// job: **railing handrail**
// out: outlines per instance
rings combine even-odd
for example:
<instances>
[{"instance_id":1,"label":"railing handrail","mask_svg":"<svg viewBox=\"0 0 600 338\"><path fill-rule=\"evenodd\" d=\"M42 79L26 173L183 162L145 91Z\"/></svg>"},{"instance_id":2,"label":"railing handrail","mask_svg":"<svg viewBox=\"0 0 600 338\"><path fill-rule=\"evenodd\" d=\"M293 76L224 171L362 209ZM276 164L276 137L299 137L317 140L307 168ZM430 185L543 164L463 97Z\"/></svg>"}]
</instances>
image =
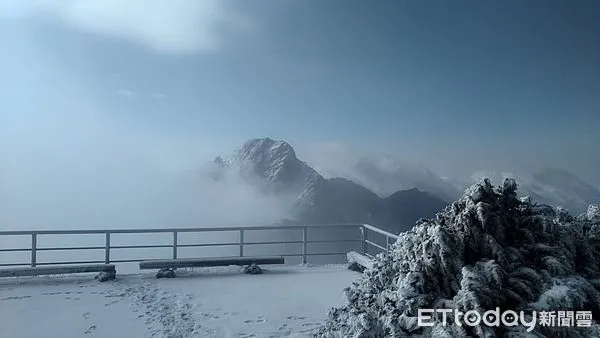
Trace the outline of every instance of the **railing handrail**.
<instances>
[{"instance_id":1,"label":"railing handrail","mask_svg":"<svg viewBox=\"0 0 600 338\"><path fill-rule=\"evenodd\" d=\"M361 226L374 232L378 233L387 237L390 238L396 239L396 240L400 238L400 236L399 236L383 230L374 226L367 224L361 224Z\"/></svg>"},{"instance_id":2,"label":"railing handrail","mask_svg":"<svg viewBox=\"0 0 600 338\"><path fill-rule=\"evenodd\" d=\"M0 231L0 235L29 235L38 234L42 235L63 234L104 234L108 233L115 234L119 233L123 234L148 233L188 232L220 232L245 230L249 231L256 230L287 230L296 229L300 230L304 228L327 228L338 227L345 228L360 227L364 224L352 223L342 223L338 224L317 224L295 225L282 225L260 226L237 226L227 227L179 228L144 228L140 229L136 228L124 229L91 229L87 230L79 229L47 230L16 230Z\"/></svg>"},{"instance_id":3,"label":"railing handrail","mask_svg":"<svg viewBox=\"0 0 600 338\"><path fill-rule=\"evenodd\" d=\"M33 268L39 264L55 264L53 263L37 263L37 251L84 250L104 249L104 263L119 262L124 262L124 260L115 260L111 255L111 249L132 248L159 248L172 247L172 256L175 260L178 256L178 248L186 247L219 246L239 245L239 256L244 257L244 247L248 245L273 244L287 244L291 243L302 244L301 254L288 254L287 256L301 256L303 264L307 264L307 257L315 255L346 254L341 252L331 253L310 253L306 244L311 243L324 243L349 242L353 241L362 243L362 252L367 255L372 256L369 252L370 246L389 253L390 239L398 240L399 236L383 230L369 224L347 223L340 223L336 224L305 224L258 226L241 226L198 228L161 228L133 229L92 229L86 230L82 229L66 230L26 230L0 231L0 236L31 236L31 244L29 248L0 249L1 252L31 251L30 264ZM83 247L38 247L37 240L38 235L87 235L90 234L103 234L105 238L105 246ZM164 234L167 233L172 234L172 244L137 245L111 245L111 234ZM236 242L194 244L178 244L178 233L195 233L213 232L237 232L240 239ZM272 231L274 230L302 230L302 240L293 241L246 242L244 238L245 231ZM333 228L355 228L361 230L361 239L353 240L344 239L322 240L308 240L308 229L331 229ZM368 235L369 231L385 236L385 247L371 240ZM22 265L24 264L8 263L0 266ZM126 261L142 261L141 260L125 260Z\"/></svg>"}]
</instances>

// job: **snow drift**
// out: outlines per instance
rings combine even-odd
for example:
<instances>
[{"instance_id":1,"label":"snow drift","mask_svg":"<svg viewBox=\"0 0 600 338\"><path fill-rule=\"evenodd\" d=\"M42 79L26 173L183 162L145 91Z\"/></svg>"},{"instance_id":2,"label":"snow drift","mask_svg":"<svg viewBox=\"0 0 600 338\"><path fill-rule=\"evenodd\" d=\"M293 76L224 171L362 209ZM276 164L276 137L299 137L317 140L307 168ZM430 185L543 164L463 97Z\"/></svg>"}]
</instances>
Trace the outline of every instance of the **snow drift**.
<instances>
[{"instance_id":1,"label":"snow drift","mask_svg":"<svg viewBox=\"0 0 600 338\"><path fill-rule=\"evenodd\" d=\"M496 309L520 311L531 314L535 311L592 311L593 318L600 316L600 213L597 207L591 206L586 214L576 217L570 216L564 209L535 204L528 198L517 198L517 183L512 179L505 179L501 187L494 188L486 179L469 188L460 199L436 215L435 219L419 221L413 229L400 235L389 254L381 254L375 260L373 268L366 271L362 278L346 290L347 305L330 310L328 322L315 333L320 337L397 337L414 336L437 337L504 337L508 336L553 337L600 337L600 326L594 321L591 327L546 327L538 325L529 333L524 326L499 327L455 325L452 320L444 327L438 317L433 327L417 327L417 309L453 308L463 312L474 310L480 313Z\"/></svg>"}]
</instances>

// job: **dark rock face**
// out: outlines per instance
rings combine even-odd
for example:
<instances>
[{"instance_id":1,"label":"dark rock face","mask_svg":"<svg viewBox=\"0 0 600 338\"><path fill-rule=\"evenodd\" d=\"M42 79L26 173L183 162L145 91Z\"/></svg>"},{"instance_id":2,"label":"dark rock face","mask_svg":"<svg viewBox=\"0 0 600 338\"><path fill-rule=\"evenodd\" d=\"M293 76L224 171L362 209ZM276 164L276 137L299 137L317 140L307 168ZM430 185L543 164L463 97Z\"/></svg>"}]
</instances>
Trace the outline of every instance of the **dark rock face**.
<instances>
[{"instance_id":1,"label":"dark rock face","mask_svg":"<svg viewBox=\"0 0 600 338\"><path fill-rule=\"evenodd\" d=\"M374 212L372 222L379 225L387 230L397 233L408 230L421 218L430 218L434 217L436 213L444 209L448 203L429 193L414 188L409 190L399 191L388 197L383 199Z\"/></svg>"},{"instance_id":2,"label":"dark rock face","mask_svg":"<svg viewBox=\"0 0 600 338\"><path fill-rule=\"evenodd\" d=\"M434 337L596 337L600 336L600 326L593 320L591 327L564 328L537 325L530 334L524 325L505 327L456 325L452 319L445 327L437 317L432 327L417 327L417 309L451 308L465 312L471 310L481 313L498 307L503 310L523 311L529 321L534 311L590 311L594 319L600 316L600 223L596 216L598 207L590 207L590 213L574 218L564 210L532 203L529 199L518 199L516 193L517 185L514 180L506 179L501 187L494 188L487 179L469 188L461 198L431 219L422 220L409 231L401 234L390 253L376 257L373 269L367 270L361 279L345 290L347 302L344 306L331 310L328 321L316 334L320 337L407 337L411 336Z\"/></svg>"},{"instance_id":3,"label":"dark rock face","mask_svg":"<svg viewBox=\"0 0 600 338\"><path fill-rule=\"evenodd\" d=\"M315 186L312 199L310 204L302 205L299 211L299 218L310 223L355 223L368 222L371 214L382 200L377 195L365 188L349 180L338 178L323 180L319 185Z\"/></svg>"},{"instance_id":4,"label":"dark rock face","mask_svg":"<svg viewBox=\"0 0 600 338\"><path fill-rule=\"evenodd\" d=\"M421 218L431 217L448 205L446 202L428 193L415 189L400 191L386 198L381 198L369 190L349 180L338 178L325 180L315 188L312 203L300 209L299 218L309 223L367 223L376 225L390 232L397 233L411 229L411 225Z\"/></svg>"}]
</instances>

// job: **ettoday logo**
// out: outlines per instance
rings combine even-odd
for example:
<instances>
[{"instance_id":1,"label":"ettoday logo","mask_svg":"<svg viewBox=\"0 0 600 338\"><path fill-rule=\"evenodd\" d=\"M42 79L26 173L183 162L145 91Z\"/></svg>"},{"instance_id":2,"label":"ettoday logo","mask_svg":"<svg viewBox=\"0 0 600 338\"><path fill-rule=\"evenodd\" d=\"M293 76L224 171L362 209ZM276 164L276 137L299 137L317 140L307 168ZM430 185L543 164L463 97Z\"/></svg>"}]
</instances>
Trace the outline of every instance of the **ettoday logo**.
<instances>
[{"instance_id":1,"label":"ettoday logo","mask_svg":"<svg viewBox=\"0 0 600 338\"><path fill-rule=\"evenodd\" d=\"M457 326L478 326L482 324L491 327L498 327L501 325L508 327L521 325L527 328L526 331L531 332L538 324L542 326L562 326L566 327L577 326L591 326L592 322L592 316L591 311L543 311L539 312L533 311L528 317L523 310L518 312L511 310L501 311L498 307L493 310L488 310L483 313L473 310L465 312L453 309L419 309L417 326L434 326L436 322L433 315L437 314L441 319L441 324L446 327L450 316Z\"/></svg>"}]
</instances>

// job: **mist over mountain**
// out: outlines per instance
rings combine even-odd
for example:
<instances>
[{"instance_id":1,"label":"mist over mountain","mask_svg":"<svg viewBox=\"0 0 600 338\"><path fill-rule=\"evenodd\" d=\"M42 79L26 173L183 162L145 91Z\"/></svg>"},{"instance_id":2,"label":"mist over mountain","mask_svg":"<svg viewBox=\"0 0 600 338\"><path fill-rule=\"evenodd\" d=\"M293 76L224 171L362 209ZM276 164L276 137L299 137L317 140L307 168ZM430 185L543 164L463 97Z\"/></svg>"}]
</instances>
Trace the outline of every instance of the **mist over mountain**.
<instances>
[{"instance_id":1,"label":"mist over mountain","mask_svg":"<svg viewBox=\"0 0 600 338\"><path fill-rule=\"evenodd\" d=\"M336 144L320 144L320 149L316 150L306 149L310 164L325 177L342 177L358 183L383 197L388 196L397 191L415 188L428 192L448 202L459 198L468 187L484 178L488 178L496 184L500 184L503 178L516 178L520 183L520 192L533 198L541 203L563 207L575 213L580 213L586 210L588 204L600 203L600 188L586 182L575 174L567 170L541 165L517 165L509 171L498 170L505 167L511 167L510 163L498 164L496 170L486 170L472 171L467 169L444 175L438 175L443 168L436 166L433 171L425 165L402 160L403 154L384 154L376 149L368 151ZM474 168L482 164L473 164Z\"/></svg>"},{"instance_id":2,"label":"mist over mountain","mask_svg":"<svg viewBox=\"0 0 600 338\"><path fill-rule=\"evenodd\" d=\"M389 157L378 158L373 156L361 157L354 166L357 173L361 178L359 182L379 193L382 196L388 196L399 190L403 190L417 188L421 190L429 192L447 201L453 200L462 192L452 186L426 168L419 168Z\"/></svg>"},{"instance_id":3,"label":"mist over mountain","mask_svg":"<svg viewBox=\"0 0 600 338\"><path fill-rule=\"evenodd\" d=\"M549 167L544 167L529 174L484 172L479 172L472 175L470 184L485 177L489 177L494 182L499 182L505 178L513 178L522 182L520 186L521 194L530 196L535 200L541 203L563 207L574 213L584 213L590 204L600 203L600 189L597 188L583 181L573 173L562 169Z\"/></svg>"},{"instance_id":4,"label":"mist over mountain","mask_svg":"<svg viewBox=\"0 0 600 338\"><path fill-rule=\"evenodd\" d=\"M359 183L345 178L325 178L305 162L297 158L295 151L287 142L268 138L258 138L247 141L228 158L218 157L209 164L207 174L218 182L228 173L237 173L246 181L257 187L263 193L275 196L287 202L289 206L285 212L290 220L311 223L366 223L375 224L395 232L404 231L419 218L431 216L446 205L444 201L429 193L413 188L406 192L396 191L393 195L383 198Z\"/></svg>"},{"instance_id":5,"label":"mist over mountain","mask_svg":"<svg viewBox=\"0 0 600 338\"><path fill-rule=\"evenodd\" d=\"M563 207L575 213L584 212L589 205L600 202L600 191L567 171L553 168L544 168L529 175L518 175L513 173L477 172L466 178L440 177L423 166L411 165L389 156L367 155L332 157L330 163L315 165L326 172L321 173L306 162L298 158L293 147L283 140L274 140L268 137L248 140L229 157L217 157L205 167L204 174L218 181L228 177L238 177L264 195L279 200L286 222L323 223L367 223L376 225L394 232L407 231L418 219L432 217L473 183L488 176L493 183L505 178L515 178L522 182L520 192L541 203ZM340 162L335 167L333 161Z\"/></svg>"},{"instance_id":6,"label":"mist over mountain","mask_svg":"<svg viewBox=\"0 0 600 338\"><path fill-rule=\"evenodd\" d=\"M355 182L367 188L382 197L387 197L400 190L405 190L414 188L431 193L447 201L452 201L460 195L467 185L455 185L443 179L424 166L409 163L391 155L381 155L374 152L367 152L349 148L339 145L324 145L317 151L307 149L310 164L325 177L341 177Z\"/></svg>"}]
</instances>

